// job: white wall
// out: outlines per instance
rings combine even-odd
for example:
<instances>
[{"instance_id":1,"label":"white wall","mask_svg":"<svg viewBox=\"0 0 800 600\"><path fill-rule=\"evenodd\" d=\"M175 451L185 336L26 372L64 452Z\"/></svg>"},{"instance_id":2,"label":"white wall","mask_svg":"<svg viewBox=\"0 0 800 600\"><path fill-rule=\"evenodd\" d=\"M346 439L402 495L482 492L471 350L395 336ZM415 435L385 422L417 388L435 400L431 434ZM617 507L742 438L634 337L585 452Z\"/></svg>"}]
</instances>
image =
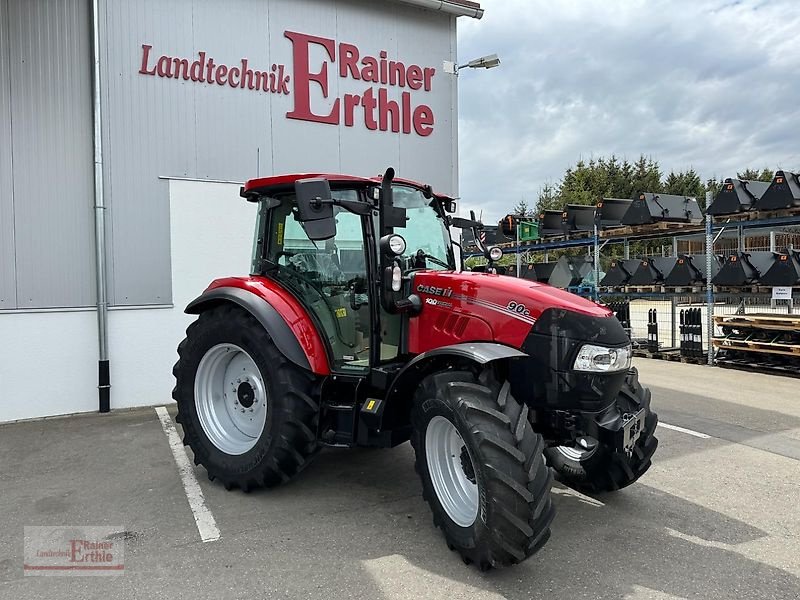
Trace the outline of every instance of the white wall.
<instances>
[{"instance_id":1,"label":"white wall","mask_svg":"<svg viewBox=\"0 0 800 600\"><path fill-rule=\"evenodd\" d=\"M256 206L239 198L239 185L184 181L169 181L172 282L175 306L171 308L111 310L109 314L109 345L111 372L111 409L168 403L173 385L171 370L177 358L176 348L193 316L182 313L185 305L202 292L215 277L248 274ZM0 313L0 422L44 416L97 410L97 331L95 311L18 313Z\"/></svg>"}]
</instances>

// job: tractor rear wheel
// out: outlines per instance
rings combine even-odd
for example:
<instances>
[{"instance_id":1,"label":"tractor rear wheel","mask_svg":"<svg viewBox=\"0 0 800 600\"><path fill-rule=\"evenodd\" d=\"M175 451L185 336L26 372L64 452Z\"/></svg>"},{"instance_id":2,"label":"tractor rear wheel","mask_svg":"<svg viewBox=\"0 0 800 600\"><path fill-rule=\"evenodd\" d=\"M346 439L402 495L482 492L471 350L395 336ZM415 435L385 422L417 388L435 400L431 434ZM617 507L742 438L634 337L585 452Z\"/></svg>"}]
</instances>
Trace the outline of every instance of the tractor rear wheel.
<instances>
[{"instance_id":1,"label":"tractor rear wheel","mask_svg":"<svg viewBox=\"0 0 800 600\"><path fill-rule=\"evenodd\" d=\"M210 480L219 479L227 489L238 487L245 491L264 486L269 487L286 481L303 469L318 451L316 434L319 408L314 399L314 376L287 360L278 350L267 332L249 313L235 306L222 305L203 312L187 329L187 335L178 348L179 359L172 371L177 381L172 394L178 405L177 421L183 426L183 442L193 450L195 463L205 466Z\"/></svg>"},{"instance_id":2,"label":"tractor rear wheel","mask_svg":"<svg viewBox=\"0 0 800 600\"><path fill-rule=\"evenodd\" d=\"M481 570L518 563L535 553L549 538L554 512L550 496L553 475L543 458L544 440L532 428L528 420L528 409L511 395L508 382L498 382L488 368L477 376L469 371L448 370L428 375L422 382L415 396L412 418L413 431L411 440L416 454L415 466L422 480L423 496L432 509L434 524L443 530L448 546L459 552L466 563L475 563Z\"/></svg>"},{"instance_id":3,"label":"tractor rear wheel","mask_svg":"<svg viewBox=\"0 0 800 600\"><path fill-rule=\"evenodd\" d=\"M616 451L612 448L599 443L588 449L577 446L557 446L545 449L545 455L549 465L554 468L560 481L578 490L593 493L616 491L634 483L651 467L651 459L658 445L658 440L654 435L659 418L650 408L651 391L639 384L636 370L632 369L625 381L616 401L618 409L624 413L634 413L643 408L646 412L644 427L639 439L630 455Z\"/></svg>"}]
</instances>

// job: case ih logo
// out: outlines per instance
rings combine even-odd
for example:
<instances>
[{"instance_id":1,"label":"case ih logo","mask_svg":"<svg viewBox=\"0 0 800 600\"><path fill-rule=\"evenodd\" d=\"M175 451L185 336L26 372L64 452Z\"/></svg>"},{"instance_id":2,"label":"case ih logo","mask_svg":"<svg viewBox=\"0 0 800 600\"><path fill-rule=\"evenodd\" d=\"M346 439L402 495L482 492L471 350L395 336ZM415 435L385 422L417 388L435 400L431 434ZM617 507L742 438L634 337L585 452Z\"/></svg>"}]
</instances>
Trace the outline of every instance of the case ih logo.
<instances>
[{"instance_id":1,"label":"case ih logo","mask_svg":"<svg viewBox=\"0 0 800 600\"><path fill-rule=\"evenodd\" d=\"M287 118L350 127L361 121L366 129L428 136L434 131L435 117L430 105L412 103L412 91L431 92L436 69L389 59L386 50L379 51L378 56L362 55L358 46L325 38L286 30L283 35L291 41L293 50L293 64L291 70L284 64L272 64L265 70L254 69L244 57L235 65L217 63L202 50L191 58L164 55L154 56L151 45L143 44L139 74L284 95L293 95L293 110L286 113ZM346 93L334 100L330 108L312 105L312 87L316 87L325 98L329 98L331 78L337 76L346 80L363 81L369 85L360 93ZM315 47L323 50L327 58L319 64L310 64L310 51ZM389 99L389 88L401 90L399 101Z\"/></svg>"}]
</instances>

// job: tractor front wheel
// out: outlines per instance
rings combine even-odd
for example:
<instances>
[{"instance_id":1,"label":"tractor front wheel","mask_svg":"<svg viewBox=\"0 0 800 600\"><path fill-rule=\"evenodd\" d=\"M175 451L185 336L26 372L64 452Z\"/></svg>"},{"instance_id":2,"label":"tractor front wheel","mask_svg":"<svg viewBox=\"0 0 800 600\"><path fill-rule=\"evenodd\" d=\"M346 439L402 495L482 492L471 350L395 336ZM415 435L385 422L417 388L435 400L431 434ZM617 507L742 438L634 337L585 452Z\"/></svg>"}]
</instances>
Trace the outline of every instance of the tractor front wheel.
<instances>
[{"instance_id":1,"label":"tractor front wheel","mask_svg":"<svg viewBox=\"0 0 800 600\"><path fill-rule=\"evenodd\" d=\"M238 487L245 491L264 486L269 487L286 481L303 469L318 451L316 434L319 408L314 399L314 376L287 360L278 350L267 332L249 313L238 307L222 305L203 312L187 329L187 336L178 347L179 359L173 370L176 380L173 396L178 406L177 420L184 430L184 444L192 447L195 463L204 465L211 480L219 479L227 489Z\"/></svg>"},{"instance_id":2,"label":"tractor front wheel","mask_svg":"<svg viewBox=\"0 0 800 600\"><path fill-rule=\"evenodd\" d=\"M423 379L415 397L412 415L413 432L411 441L416 455L416 468L422 479L423 496L432 508L434 524L443 530L448 546L459 552L466 563L475 563L481 570L518 563L535 553L549 538L554 512L550 497L552 475L543 458L544 441L532 428L528 420L528 409L510 394L508 382L498 382L488 368L477 376L471 372L450 370L434 373Z\"/></svg>"}]
</instances>

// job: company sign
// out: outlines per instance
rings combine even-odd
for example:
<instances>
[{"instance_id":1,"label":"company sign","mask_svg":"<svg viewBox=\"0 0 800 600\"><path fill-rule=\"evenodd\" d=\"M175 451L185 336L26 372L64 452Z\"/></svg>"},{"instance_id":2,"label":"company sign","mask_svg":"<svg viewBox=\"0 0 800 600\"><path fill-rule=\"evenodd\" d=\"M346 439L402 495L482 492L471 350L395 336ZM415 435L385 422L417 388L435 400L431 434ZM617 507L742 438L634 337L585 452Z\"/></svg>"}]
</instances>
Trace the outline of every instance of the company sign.
<instances>
[{"instance_id":1,"label":"company sign","mask_svg":"<svg viewBox=\"0 0 800 600\"><path fill-rule=\"evenodd\" d=\"M375 56L363 54L357 45L286 30L283 35L292 43L292 66L274 63L265 68L258 68L244 58L234 64L218 63L203 50L191 58L156 54L150 44L143 44L139 74L292 97L293 109L285 114L287 118L333 125L343 124L347 127L362 126L368 130L428 136L434 131L435 117L430 106L415 100L433 89L436 68L405 63L390 57L384 49ZM315 106L312 100L312 89L316 87L325 99L329 98L332 80L335 76L345 80L361 82L367 86L358 93L344 93L327 107ZM323 51L325 58L320 64L311 64L310 53L312 48ZM389 99L390 90L399 91L399 100Z\"/></svg>"}]
</instances>

